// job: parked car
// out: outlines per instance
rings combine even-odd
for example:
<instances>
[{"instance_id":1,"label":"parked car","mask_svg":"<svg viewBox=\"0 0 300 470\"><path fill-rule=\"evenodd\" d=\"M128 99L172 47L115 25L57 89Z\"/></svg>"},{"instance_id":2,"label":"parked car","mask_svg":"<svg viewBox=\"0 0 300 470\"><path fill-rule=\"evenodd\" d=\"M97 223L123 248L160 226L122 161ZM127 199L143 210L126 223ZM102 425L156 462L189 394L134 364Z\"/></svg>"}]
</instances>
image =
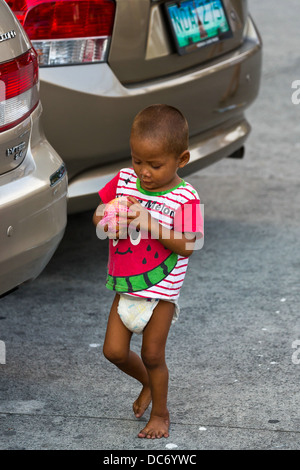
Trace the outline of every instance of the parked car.
<instances>
[{"instance_id":1,"label":"parked car","mask_svg":"<svg viewBox=\"0 0 300 470\"><path fill-rule=\"evenodd\" d=\"M0 0L0 295L5 294L19 285L38 276L50 259L62 238L66 226L67 190L67 178L63 161L45 138L41 124L42 109L39 97L39 80L37 55L23 29L4 0Z\"/></svg>"},{"instance_id":2,"label":"parked car","mask_svg":"<svg viewBox=\"0 0 300 470\"><path fill-rule=\"evenodd\" d=\"M94 208L98 201L98 191L116 171L130 163L129 133L133 118L142 108L154 103L166 103L179 108L187 117L190 128L190 140L191 160L182 175L195 171L222 158L230 156L242 156L244 143L250 131L250 126L244 114L245 110L255 99L258 93L261 73L262 43L256 27L249 13L247 0L104 0L6 0L24 26L39 56L41 84L41 97L44 109L43 120L46 135L66 163L69 177L69 213Z\"/></svg>"}]
</instances>

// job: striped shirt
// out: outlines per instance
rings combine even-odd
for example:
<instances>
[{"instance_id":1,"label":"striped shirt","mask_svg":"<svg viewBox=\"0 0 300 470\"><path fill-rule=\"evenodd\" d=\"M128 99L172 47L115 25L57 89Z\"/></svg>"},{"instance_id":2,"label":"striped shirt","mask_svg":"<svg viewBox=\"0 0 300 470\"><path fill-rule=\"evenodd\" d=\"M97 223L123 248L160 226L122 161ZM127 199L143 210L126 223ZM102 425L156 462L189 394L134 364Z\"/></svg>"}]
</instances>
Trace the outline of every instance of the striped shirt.
<instances>
[{"instance_id":1,"label":"striped shirt","mask_svg":"<svg viewBox=\"0 0 300 470\"><path fill-rule=\"evenodd\" d=\"M143 190L140 181L132 168L124 168L103 188L99 192L102 202L106 203L116 197L125 196L132 196L138 200L160 224L171 230L179 232L194 232L203 236L203 221L200 208L200 201L197 191L187 182L183 180L175 187L166 191L158 192ZM131 295L149 298L158 298L168 300L177 300L186 272L189 258L171 253L169 259L168 270L165 266L168 262L160 264L160 272L164 271L163 279L153 285L146 271L143 275L143 282L139 285L141 289L132 287L132 279L127 272L130 263L131 267L134 258L138 264L139 254L136 250L129 262L123 257L119 257L119 261L123 261L124 266L117 266L115 272L127 281L121 291ZM108 272L113 272L114 255L115 245L110 239L110 253L108 267ZM106 284L108 288L118 291L118 282L112 281L115 275L111 275ZM151 251L151 244L158 243L162 245L158 240L153 240L149 237L146 250L144 243L142 250ZM171 264L171 258L176 261ZM156 252L158 260L160 255ZM134 250L138 249L135 245Z\"/></svg>"}]
</instances>

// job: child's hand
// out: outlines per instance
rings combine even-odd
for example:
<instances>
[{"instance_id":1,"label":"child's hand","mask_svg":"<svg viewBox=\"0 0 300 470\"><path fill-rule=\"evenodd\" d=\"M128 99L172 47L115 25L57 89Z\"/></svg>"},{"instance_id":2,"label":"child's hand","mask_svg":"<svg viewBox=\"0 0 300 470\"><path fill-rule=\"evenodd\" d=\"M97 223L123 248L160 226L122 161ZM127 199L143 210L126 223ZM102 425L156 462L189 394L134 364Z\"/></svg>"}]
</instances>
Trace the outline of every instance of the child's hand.
<instances>
[{"instance_id":1,"label":"child's hand","mask_svg":"<svg viewBox=\"0 0 300 470\"><path fill-rule=\"evenodd\" d=\"M120 223L123 219L127 220L127 225L132 228L147 232L150 231L151 225L151 216L148 210L143 207L134 197L128 195L127 199L127 203L125 203L129 208L128 213L119 213Z\"/></svg>"},{"instance_id":2,"label":"child's hand","mask_svg":"<svg viewBox=\"0 0 300 470\"><path fill-rule=\"evenodd\" d=\"M101 204L99 204L93 216L93 222L96 227L97 235L100 239L111 238L109 239L127 238L127 225L126 221L120 221L116 213L111 220L105 213L106 208L106 204L104 204L101 200ZM107 224L105 220L105 219L107 219Z\"/></svg>"},{"instance_id":3,"label":"child's hand","mask_svg":"<svg viewBox=\"0 0 300 470\"><path fill-rule=\"evenodd\" d=\"M118 216L116 223L113 228L110 228L108 224L105 225L104 230L109 238L112 239L126 239L128 235L128 228L125 216L125 217Z\"/></svg>"},{"instance_id":4,"label":"child's hand","mask_svg":"<svg viewBox=\"0 0 300 470\"><path fill-rule=\"evenodd\" d=\"M116 239L123 238L127 238L127 226L125 229L117 224L114 229L110 230L108 224L103 225L105 226L101 226L101 230L104 234L102 238L106 239L104 238L108 237L110 239Z\"/></svg>"}]
</instances>

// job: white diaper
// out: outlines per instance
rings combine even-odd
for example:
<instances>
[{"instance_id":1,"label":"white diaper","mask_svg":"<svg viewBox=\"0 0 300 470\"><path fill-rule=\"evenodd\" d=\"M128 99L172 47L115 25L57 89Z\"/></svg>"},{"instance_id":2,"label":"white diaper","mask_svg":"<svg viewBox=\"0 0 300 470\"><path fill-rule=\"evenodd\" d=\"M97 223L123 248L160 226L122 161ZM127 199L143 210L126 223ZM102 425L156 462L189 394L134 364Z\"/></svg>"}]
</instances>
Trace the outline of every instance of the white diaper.
<instances>
[{"instance_id":1,"label":"white diaper","mask_svg":"<svg viewBox=\"0 0 300 470\"><path fill-rule=\"evenodd\" d=\"M141 334L149 321L151 317L153 312L159 301L159 299L150 299L132 296L124 294L120 294L120 298L118 306L118 313L122 321L127 328L134 333ZM179 313L179 308L178 303L174 301L175 306L175 310L172 322L173 323L177 320Z\"/></svg>"}]
</instances>

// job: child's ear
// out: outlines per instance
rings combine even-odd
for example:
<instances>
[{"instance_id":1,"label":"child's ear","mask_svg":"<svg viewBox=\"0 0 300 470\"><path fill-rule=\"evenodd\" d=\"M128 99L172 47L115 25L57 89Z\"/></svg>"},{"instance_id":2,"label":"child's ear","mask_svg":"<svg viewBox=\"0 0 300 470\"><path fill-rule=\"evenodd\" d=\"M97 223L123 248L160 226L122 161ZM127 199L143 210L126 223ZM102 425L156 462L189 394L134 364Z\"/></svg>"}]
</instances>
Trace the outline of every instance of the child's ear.
<instances>
[{"instance_id":1,"label":"child's ear","mask_svg":"<svg viewBox=\"0 0 300 470\"><path fill-rule=\"evenodd\" d=\"M190 152L187 150L185 150L180 156L178 162L178 167L181 168L182 168L189 162L190 158Z\"/></svg>"}]
</instances>

